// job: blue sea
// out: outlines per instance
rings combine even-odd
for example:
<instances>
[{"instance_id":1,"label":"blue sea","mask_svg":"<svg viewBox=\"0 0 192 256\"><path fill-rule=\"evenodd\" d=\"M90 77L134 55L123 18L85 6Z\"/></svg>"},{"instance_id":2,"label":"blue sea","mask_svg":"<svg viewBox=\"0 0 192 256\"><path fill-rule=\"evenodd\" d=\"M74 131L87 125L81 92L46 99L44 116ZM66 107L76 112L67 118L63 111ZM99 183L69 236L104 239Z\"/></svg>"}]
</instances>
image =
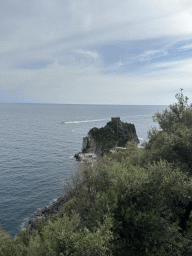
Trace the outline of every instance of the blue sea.
<instances>
[{"instance_id":1,"label":"blue sea","mask_svg":"<svg viewBox=\"0 0 192 256\"><path fill-rule=\"evenodd\" d=\"M3 229L13 236L19 232L19 230L25 222L36 209L50 204L53 200L62 195L62 181L70 178L71 172L79 167L80 163L72 157L81 150L83 136L86 136L89 130L94 127L103 127L112 117L119 116L122 121L134 124L141 143L147 139L147 131L156 124L152 122L152 117L155 112L160 112L167 107L162 106L104 105L89 105L43 104L12 104L0 103L0 222Z\"/></svg>"}]
</instances>

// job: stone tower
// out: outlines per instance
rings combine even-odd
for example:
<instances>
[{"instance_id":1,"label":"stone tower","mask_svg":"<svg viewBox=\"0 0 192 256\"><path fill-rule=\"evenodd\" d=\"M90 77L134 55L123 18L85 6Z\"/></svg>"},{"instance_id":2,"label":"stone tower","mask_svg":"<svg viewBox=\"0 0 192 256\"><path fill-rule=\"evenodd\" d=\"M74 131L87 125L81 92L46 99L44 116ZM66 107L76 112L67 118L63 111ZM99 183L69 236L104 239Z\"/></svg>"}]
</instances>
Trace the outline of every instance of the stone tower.
<instances>
[{"instance_id":1,"label":"stone tower","mask_svg":"<svg viewBox=\"0 0 192 256\"><path fill-rule=\"evenodd\" d=\"M121 117L111 117L111 121L112 123L118 125L116 126L120 126L121 123L120 118Z\"/></svg>"}]
</instances>

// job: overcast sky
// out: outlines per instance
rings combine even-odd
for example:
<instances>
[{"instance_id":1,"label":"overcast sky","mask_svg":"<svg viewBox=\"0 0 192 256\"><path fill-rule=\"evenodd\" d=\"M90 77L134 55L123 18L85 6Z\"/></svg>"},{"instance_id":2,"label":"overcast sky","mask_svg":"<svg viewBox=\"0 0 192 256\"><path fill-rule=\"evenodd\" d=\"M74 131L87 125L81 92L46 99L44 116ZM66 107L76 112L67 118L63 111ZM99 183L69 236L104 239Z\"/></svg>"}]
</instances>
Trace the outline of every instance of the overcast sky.
<instances>
[{"instance_id":1,"label":"overcast sky","mask_svg":"<svg viewBox=\"0 0 192 256\"><path fill-rule=\"evenodd\" d=\"M137 105L150 104L168 105L176 101L174 97L181 87L192 102L192 0L186 0L45 0L5 0L0 2L0 102L59 103L92 104L133 104Z\"/></svg>"}]
</instances>

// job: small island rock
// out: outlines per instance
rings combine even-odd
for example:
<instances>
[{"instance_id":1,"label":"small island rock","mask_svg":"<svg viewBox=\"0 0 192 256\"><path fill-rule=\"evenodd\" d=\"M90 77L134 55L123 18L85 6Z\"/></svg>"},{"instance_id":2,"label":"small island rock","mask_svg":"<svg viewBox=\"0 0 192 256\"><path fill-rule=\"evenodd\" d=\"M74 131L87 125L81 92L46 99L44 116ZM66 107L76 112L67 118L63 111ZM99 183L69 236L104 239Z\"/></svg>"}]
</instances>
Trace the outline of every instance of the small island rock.
<instances>
[{"instance_id":1,"label":"small island rock","mask_svg":"<svg viewBox=\"0 0 192 256\"><path fill-rule=\"evenodd\" d=\"M119 147L124 147L128 141L134 140L137 144L139 141L134 124L127 123L120 120L120 117L112 117L110 122L107 123L105 127L99 128L94 127L89 131L87 136L83 138L82 148L82 152L77 153L74 157L78 160L80 161L84 160L88 158L95 158L95 156L101 156L105 153L110 151L112 148Z\"/></svg>"}]
</instances>

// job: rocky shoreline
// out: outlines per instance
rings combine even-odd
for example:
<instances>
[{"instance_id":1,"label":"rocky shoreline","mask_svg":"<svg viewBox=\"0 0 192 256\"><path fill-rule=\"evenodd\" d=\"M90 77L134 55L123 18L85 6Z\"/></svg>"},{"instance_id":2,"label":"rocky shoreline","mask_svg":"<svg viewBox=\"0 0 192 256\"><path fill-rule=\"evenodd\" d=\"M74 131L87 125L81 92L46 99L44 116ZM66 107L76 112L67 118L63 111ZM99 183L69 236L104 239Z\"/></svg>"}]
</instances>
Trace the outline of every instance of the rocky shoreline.
<instances>
[{"instance_id":1,"label":"rocky shoreline","mask_svg":"<svg viewBox=\"0 0 192 256\"><path fill-rule=\"evenodd\" d=\"M63 195L65 196L61 196L54 201L49 205L42 208L39 208L32 214L30 218L27 222L25 226L26 226L26 230L31 234L36 230L37 230L37 223L44 221L48 224L50 216L55 216L62 212L64 208L64 204L71 199L71 196L67 195Z\"/></svg>"}]
</instances>

